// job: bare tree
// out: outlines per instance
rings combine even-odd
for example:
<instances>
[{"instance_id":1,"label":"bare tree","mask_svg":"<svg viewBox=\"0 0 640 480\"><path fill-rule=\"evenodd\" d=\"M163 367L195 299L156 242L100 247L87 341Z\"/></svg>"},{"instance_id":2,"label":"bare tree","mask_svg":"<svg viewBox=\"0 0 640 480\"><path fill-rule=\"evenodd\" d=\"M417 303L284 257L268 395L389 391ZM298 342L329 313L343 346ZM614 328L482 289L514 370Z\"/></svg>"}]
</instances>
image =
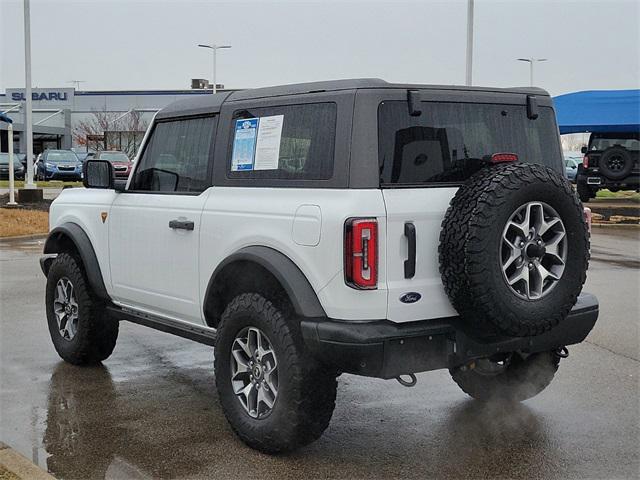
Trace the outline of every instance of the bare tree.
<instances>
[{"instance_id":1,"label":"bare tree","mask_svg":"<svg viewBox=\"0 0 640 480\"><path fill-rule=\"evenodd\" d=\"M143 112L133 110L124 116L118 112L109 112L104 111L93 111L89 117L76 123L72 133L75 144L95 150L119 150L125 152L129 157L133 158L148 126L148 122L143 117Z\"/></svg>"},{"instance_id":2,"label":"bare tree","mask_svg":"<svg viewBox=\"0 0 640 480\"><path fill-rule=\"evenodd\" d=\"M561 136L562 147L564 151L572 151L579 152L582 146L586 145L588 141L588 133L577 133L575 134L566 134Z\"/></svg>"}]
</instances>

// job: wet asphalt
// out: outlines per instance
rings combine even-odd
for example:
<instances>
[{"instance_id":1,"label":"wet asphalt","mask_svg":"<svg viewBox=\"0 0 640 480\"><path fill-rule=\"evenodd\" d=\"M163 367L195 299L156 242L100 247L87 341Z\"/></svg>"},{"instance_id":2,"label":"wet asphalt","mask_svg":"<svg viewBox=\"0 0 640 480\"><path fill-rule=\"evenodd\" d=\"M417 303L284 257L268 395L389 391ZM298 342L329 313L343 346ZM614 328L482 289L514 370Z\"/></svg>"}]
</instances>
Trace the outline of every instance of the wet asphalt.
<instances>
[{"instance_id":1,"label":"wet asphalt","mask_svg":"<svg viewBox=\"0 0 640 480\"><path fill-rule=\"evenodd\" d=\"M268 456L249 449L234 437L221 412L213 382L212 349L136 325L122 323L118 344L112 356L101 367L79 368L60 362L49 340L43 305L44 280L37 261L42 244L34 240L0 244L0 438L58 478L256 478L265 479L334 478L638 478L640 470L640 356L638 328L640 316L640 231L606 229L594 231L591 264L586 289L600 297L601 318L585 343L570 348L570 357L562 361L554 382L540 396L515 406L475 403L456 387L445 370L419 374L416 388L404 388L396 382L345 375L340 376L337 407L330 425L321 440L290 455Z\"/></svg>"}]
</instances>

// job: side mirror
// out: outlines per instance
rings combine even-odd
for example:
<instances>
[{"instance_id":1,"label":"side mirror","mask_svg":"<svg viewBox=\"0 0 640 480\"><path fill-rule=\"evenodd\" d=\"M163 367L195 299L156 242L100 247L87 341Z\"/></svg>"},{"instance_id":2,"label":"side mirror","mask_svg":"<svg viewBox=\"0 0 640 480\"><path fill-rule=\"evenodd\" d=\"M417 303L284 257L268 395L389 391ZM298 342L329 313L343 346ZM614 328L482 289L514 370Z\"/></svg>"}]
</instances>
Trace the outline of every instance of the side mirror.
<instances>
[{"instance_id":1,"label":"side mirror","mask_svg":"<svg viewBox=\"0 0 640 480\"><path fill-rule=\"evenodd\" d=\"M83 165L83 185L87 188L112 189L114 188L114 172L112 164L108 161L104 160L88 160Z\"/></svg>"},{"instance_id":2,"label":"side mirror","mask_svg":"<svg viewBox=\"0 0 640 480\"><path fill-rule=\"evenodd\" d=\"M588 149L587 146L582 146L581 149L581 153L584 154L588 153Z\"/></svg>"}]
</instances>

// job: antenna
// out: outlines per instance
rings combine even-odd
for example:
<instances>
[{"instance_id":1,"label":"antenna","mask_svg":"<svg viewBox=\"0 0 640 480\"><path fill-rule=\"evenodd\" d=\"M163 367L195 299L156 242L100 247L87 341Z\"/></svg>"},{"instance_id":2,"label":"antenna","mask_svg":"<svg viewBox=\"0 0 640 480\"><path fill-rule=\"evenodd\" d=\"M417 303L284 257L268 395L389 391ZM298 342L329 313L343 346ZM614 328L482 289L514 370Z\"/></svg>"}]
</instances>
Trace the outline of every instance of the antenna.
<instances>
[{"instance_id":1,"label":"antenna","mask_svg":"<svg viewBox=\"0 0 640 480\"><path fill-rule=\"evenodd\" d=\"M80 84L82 83L86 83L86 81L82 80L70 80L66 82L68 83L75 84L76 90L80 90Z\"/></svg>"}]
</instances>

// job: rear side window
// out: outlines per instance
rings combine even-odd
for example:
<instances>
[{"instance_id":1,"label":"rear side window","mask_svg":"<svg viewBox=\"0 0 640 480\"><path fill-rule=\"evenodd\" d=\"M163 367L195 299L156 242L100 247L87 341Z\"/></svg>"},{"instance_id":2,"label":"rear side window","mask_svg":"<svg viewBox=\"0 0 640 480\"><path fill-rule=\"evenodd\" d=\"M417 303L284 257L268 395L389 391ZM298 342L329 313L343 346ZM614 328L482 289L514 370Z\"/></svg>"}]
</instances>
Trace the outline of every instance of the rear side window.
<instances>
[{"instance_id":1,"label":"rear side window","mask_svg":"<svg viewBox=\"0 0 640 480\"><path fill-rule=\"evenodd\" d=\"M254 108L235 111L233 118L231 149L227 168L228 178L272 179L321 180L331 179L333 172L336 123L336 103L322 103Z\"/></svg>"},{"instance_id":2,"label":"rear side window","mask_svg":"<svg viewBox=\"0 0 640 480\"><path fill-rule=\"evenodd\" d=\"M130 188L134 190L168 192L201 192L210 186L208 168L213 135L215 130L215 117L203 117L160 122L156 125L137 167Z\"/></svg>"},{"instance_id":3,"label":"rear side window","mask_svg":"<svg viewBox=\"0 0 640 480\"><path fill-rule=\"evenodd\" d=\"M617 146L625 148L628 150L636 151L640 151L640 133L592 133L590 140L590 150L603 151L611 147Z\"/></svg>"},{"instance_id":4,"label":"rear side window","mask_svg":"<svg viewBox=\"0 0 640 480\"><path fill-rule=\"evenodd\" d=\"M495 153L516 153L521 162L544 164L557 170L562 168L558 135L553 109L541 106L538 118L534 120L527 117L525 106L511 105L435 102L422 102L422 113L418 116L409 115L407 103L402 101L381 102L378 110L379 152L382 185L418 185L428 183L459 183L464 181L481 167L483 160Z\"/></svg>"}]
</instances>

